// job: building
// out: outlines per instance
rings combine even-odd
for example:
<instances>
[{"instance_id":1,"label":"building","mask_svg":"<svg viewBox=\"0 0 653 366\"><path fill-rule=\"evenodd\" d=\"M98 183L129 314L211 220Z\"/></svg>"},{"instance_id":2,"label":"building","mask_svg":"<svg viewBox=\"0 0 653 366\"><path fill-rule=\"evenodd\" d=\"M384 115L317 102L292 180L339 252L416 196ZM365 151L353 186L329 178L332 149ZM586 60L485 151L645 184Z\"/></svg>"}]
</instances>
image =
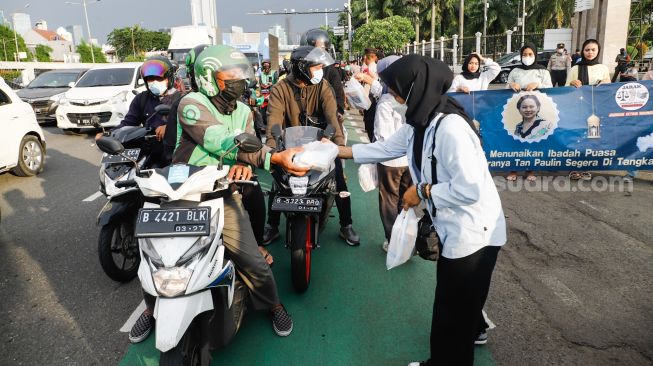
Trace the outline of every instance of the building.
<instances>
[{"instance_id":1,"label":"building","mask_svg":"<svg viewBox=\"0 0 653 366\"><path fill-rule=\"evenodd\" d=\"M287 38L285 29L281 26L279 25L275 25L269 29L268 33L273 35L277 37L279 41L279 46L283 46L287 45Z\"/></svg>"},{"instance_id":2,"label":"building","mask_svg":"<svg viewBox=\"0 0 653 366\"><path fill-rule=\"evenodd\" d=\"M74 47L73 43L62 38L60 35L53 31L34 28L27 31L22 35L26 45L31 52L35 52L36 47L39 45L44 45L51 48L50 57L53 62L70 62L68 61L75 58L71 55L74 54Z\"/></svg>"},{"instance_id":3,"label":"building","mask_svg":"<svg viewBox=\"0 0 653 366\"><path fill-rule=\"evenodd\" d=\"M12 21L13 27L16 32L21 35L26 32L32 28L30 15L25 13L13 13L12 16Z\"/></svg>"},{"instance_id":4,"label":"building","mask_svg":"<svg viewBox=\"0 0 653 366\"><path fill-rule=\"evenodd\" d=\"M192 25L197 26L202 25L210 27L216 29L218 24L217 21L217 14L215 0L191 0L190 4L191 6L191 11Z\"/></svg>"},{"instance_id":5,"label":"building","mask_svg":"<svg viewBox=\"0 0 653 366\"><path fill-rule=\"evenodd\" d=\"M65 30L71 34L72 34L72 41L75 46L78 46L82 41L84 39L81 25L69 25L65 27Z\"/></svg>"},{"instance_id":6,"label":"building","mask_svg":"<svg viewBox=\"0 0 653 366\"><path fill-rule=\"evenodd\" d=\"M44 30L48 30L47 21L45 20L40 20L35 23L35 28L37 29Z\"/></svg>"}]
</instances>

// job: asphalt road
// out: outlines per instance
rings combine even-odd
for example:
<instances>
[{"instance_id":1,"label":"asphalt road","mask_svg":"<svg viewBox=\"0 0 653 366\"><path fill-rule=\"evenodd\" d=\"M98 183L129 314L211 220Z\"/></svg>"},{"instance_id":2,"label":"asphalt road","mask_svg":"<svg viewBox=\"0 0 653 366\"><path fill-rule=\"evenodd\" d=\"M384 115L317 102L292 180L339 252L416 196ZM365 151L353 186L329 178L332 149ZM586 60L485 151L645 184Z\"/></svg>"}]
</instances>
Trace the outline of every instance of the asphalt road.
<instances>
[{"instance_id":1,"label":"asphalt road","mask_svg":"<svg viewBox=\"0 0 653 366\"><path fill-rule=\"evenodd\" d=\"M500 253L486 309L496 328L490 331L489 350L498 365L653 365L653 221L650 216L653 205L653 186L648 182L636 181L631 196L620 192L501 192L509 227L509 242ZM100 154L88 135L64 135L53 127L45 127L48 149L45 171L37 177L19 178L9 174L0 175L0 205L2 212L0 233L0 365L116 365L122 358L129 345L126 335L118 331L142 299L137 281L122 285L113 282L102 272L97 259L97 227L94 220L104 201L102 197L89 202L82 201L97 192Z\"/></svg>"}]
</instances>

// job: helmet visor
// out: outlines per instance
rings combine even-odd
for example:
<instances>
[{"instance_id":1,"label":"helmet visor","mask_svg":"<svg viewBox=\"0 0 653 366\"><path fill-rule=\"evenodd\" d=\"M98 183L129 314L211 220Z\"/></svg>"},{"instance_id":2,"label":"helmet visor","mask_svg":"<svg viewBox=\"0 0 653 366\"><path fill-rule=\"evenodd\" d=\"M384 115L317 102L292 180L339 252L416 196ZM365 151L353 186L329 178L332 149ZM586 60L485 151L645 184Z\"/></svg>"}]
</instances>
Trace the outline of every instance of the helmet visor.
<instances>
[{"instance_id":1,"label":"helmet visor","mask_svg":"<svg viewBox=\"0 0 653 366\"><path fill-rule=\"evenodd\" d=\"M228 66L218 67L214 74L215 78L223 80L254 80L254 74L252 68L247 65L230 65Z\"/></svg>"},{"instance_id":2,"label":"helmet visor","mask_svg":"<svg viewBox=\"0 0 653 366\"><path fill-rule=\"evenodd\" d=\"M161 78L165 76L169 69L169 65L161 60L155 60L148 60L143 63L141 67L141 74L142 78L144 78L152 76Z\"/></svg>"},{"instance_id":3,"label":"helmet visor","mask_svg":"<svg viewBox=\"0 0 653 366\"><path fill-rule=\"evenodd\" d=\"M314 47L308 54L304 59L312 65L316 65L320 64L326 67L331 65L335 62L333 58L323 49L318 47Z\"/></svg>"}]
</instances>

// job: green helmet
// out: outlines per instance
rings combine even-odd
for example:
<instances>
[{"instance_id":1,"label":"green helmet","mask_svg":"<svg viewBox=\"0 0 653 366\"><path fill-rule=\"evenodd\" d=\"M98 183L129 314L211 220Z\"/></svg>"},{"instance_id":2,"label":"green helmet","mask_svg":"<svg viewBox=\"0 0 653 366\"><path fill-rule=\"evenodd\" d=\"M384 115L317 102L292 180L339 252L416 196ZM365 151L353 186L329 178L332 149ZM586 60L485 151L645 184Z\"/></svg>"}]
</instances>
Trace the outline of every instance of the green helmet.
<instances>
[{"instance_id":1,"label":"green helmet","mask_svg":"<svg viewBox=\"0 0 653 366\"><path fill-rule=\"evenodd\" d=\"M224 45L209 46L197 56L194 66L194 77L200 92L209 97L213 97L219 94L220 90L216 78L217 73L223 72L227 72L229 79L253 79L253 73L249 65L249 61L243 53L232 47Z\"/></svg>"}]
</instances>

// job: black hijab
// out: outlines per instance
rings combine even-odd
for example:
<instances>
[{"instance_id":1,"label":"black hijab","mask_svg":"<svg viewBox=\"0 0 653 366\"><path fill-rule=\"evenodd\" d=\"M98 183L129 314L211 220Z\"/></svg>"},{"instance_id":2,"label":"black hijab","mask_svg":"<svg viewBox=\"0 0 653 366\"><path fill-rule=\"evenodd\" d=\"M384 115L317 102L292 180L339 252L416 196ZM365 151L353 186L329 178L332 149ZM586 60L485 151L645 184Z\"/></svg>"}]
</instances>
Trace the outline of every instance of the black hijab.
<instances>
[{"instance_id":1,"label":"black hijab","mask_svg":"<svg viewBox=\"0 0 653 366\"><path fill-rule=\"evenodd\" d=\"M469 54L465 59L463 64L462 69L463 70L461 74L465 79L470 80L479 78L481 74L480 69L481 71L481 60L479 56L475 54ZM478 61L479 67L476 72L473 73L469 71L468 66L469 68L469 62L470 62L472 58L476 58Z\"/></svg>"},{"instance_id":2,"label":"black hijab","mask_svg":"<svg viewBox=\"0 0 653 366\"><path fill-rule=\"evenodd\" d=\"M544 66L537 63L537 54L538 56L537 48L535 45L528 43L523 45L520 50L520 60L521 64L516 67L517 68L525 70L529 70L546 69ZM530 49L532 50L535 57L535 60L533 64L529 66L525 65L521 60L523 53L525 49Z\"/></svg>"},{"instance_id":3,"label":"black hijab","mask_svg":"<svg viewBox=\"0 0 653 366\"><path fill-rule=\"evenodd\" d=\"M462 117L478 136L478 131L470 118L458 102L446 94L453 82L453 74L449 67L441 61L414 54L410 54L397 60L379 74L382 81L391 89L407 102L406 123L414 127L415 140L413 146L413 152L417 166L421 167L422 150L425 132L431 121L438 113L449 114L457 114Z\"/></svg>"},{"instance_id":4,"label":"black hijab","mask_svg":"<svg viewBox=\"0 0 653 366\"><path fill-rule=\"evenodd\" d=\"M597 40L593 39L587 39L583 44L581 51L581 60L577 62L578 68L578 80L580 80L583 85L589 85L589 81L588 66L590 66L598 64L599 55L601 50L601 45ZM595 58L591 60L587 60L585 57L584 52L585 47L591 43L595 43L598 47L598 51Z\"/></svg>"}]
</instances>

